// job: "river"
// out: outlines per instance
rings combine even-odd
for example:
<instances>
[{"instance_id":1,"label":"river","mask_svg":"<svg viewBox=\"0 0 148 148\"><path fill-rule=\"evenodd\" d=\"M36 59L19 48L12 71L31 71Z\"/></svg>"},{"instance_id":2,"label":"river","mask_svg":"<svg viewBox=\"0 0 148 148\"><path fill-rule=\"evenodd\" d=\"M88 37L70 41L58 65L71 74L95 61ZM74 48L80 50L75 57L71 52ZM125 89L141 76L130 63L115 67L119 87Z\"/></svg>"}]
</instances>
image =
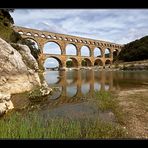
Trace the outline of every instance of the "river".
<instances>
[{"instance_id":1,"label":"river","mask_svg":"<svg viewBox=\"0 0 148 148\"><path fill-rule=\"evenodd\" d=\"M98 92L102 90L107 91L116 91L120 90L138 88L147 84L148 84L148 71L109 71L91 70L85 70L87 69L81 70L72 70L70 69L66 71L46 71L45 74L45 79L50 87L58 87L60 91L57 93L56 91L56 95L51 96L51 99L59 99L63 97L69 99L75 97L82 98L88 96L86 97L90 97L92 96L94 91L98 91Z\"/></svg>"},{"instance_id":2,"label":"river","mask_svg":"<svg viewBox=\"0 0 148 148\"><path fill-rule=\"evenodd\" d=\"M52 94L43 101L35 103L35 102L32 103L29 99L20 95L13 95L11 99L14 105L14 110L10 114L6 114L7 120L2 118L1 117L0 123L3 128L0 129L7 132L7 134L0 133L0 137L36 137L59 138L63 137L67 138L72 137L70 138L79 137L84 138L88 136L89 138L96 137L94 138L105 137L114 137L118 138L120 137L124 137L123 125L119 122L118 117L113 112L120 113L120 107L118 107L118 111L116 112L116 108L114 98L109 99L108 94L103 95L105 96L99 95L96 100L96 94L93 92L110 92L108 93L122 92L136 89L147 88L148 84L148 71L117 71L86 69L77 70L73 69L69 69L65 71L51 71L47 70L44 74L45 79L48 84L53 90ZM11 135L11 130L15 131L15 135ZM87 129L89 129L89 133L87 135ZM138 99L141 100L144 104L144 100ZM147 98L145 102L146 105ZM133 114L130 115L133 117ZM117 126L121 126L120 128Z\"/></svg>"}]
</instances>

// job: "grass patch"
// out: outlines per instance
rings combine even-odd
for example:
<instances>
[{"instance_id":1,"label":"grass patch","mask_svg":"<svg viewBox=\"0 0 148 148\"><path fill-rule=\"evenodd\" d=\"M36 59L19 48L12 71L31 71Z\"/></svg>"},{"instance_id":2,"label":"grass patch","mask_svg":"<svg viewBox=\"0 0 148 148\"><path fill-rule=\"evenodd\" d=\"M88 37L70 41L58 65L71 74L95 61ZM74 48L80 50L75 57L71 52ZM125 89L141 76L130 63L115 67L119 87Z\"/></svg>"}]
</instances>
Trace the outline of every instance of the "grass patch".
<instances>
[{"instance_id":1,"label":"grass patch","mask_svg":"<svg viewBox=\"0 0 148 148\"><path fill-rule=\"evenodd\" d=\"M22 138L61 138L59 139L66 138L74 138L85 139L96 138L94 139L101 138L123 138L127 135L123 128L119 127L121 126L114 125L110 123L103 122L98 119L91 119L87 118L79 120L75 120L68 118L52 118L48 119L43 117L44 116L39 116L39 112L30 112L26 114L22 115L22 114L18 112L10 116L6 116L0 120L0 138L15 138L13 139Z\"/></svg>"},{"instance_id":2,"label":"grass patch","mask_svg":"<svg viewBox=\"0 0 148 148\"><path fill-rule=\"evenodd\" d=\"M98 91L100 92L95 92L95 97L93 97L97 100L96 102L100 110L104 111L106 110L110 110L115 114L117 122L121 123L119 124L125 125L125 121L124 119L125 115L122 111L121 113L121 108L119 106L119 101L115 98L117 97L116 94L114 94L108 91Z\"/></svg>"}]
</instances>

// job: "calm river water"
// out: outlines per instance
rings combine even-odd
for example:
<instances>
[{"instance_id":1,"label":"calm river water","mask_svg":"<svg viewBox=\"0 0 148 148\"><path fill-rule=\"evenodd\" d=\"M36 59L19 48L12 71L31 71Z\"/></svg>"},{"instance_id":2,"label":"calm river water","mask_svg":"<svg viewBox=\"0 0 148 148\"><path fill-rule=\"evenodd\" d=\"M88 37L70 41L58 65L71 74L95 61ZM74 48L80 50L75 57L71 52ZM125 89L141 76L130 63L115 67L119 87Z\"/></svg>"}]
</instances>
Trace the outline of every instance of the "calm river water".
<instances>
[{"instance_id":1,"label":"calm river water","mask_svg":"<svg viewBox=\"0 0 148 148\"><path fill-rule=\"evenodd\" d=\"M100 90L109 91L115 91L129 89L138 88L142 86L144 86L148 84L148 71L109 71L89 70L70 70L66 71L46 71L45 74L45 78L50 88L51 87L57 87L59 88L58 93L56 91L55 94L50 98L55 99L59 99L64 97L65 99L76 98L90 97L92 96L94 91L102 91Z\"/></svg>"}]
</instances>

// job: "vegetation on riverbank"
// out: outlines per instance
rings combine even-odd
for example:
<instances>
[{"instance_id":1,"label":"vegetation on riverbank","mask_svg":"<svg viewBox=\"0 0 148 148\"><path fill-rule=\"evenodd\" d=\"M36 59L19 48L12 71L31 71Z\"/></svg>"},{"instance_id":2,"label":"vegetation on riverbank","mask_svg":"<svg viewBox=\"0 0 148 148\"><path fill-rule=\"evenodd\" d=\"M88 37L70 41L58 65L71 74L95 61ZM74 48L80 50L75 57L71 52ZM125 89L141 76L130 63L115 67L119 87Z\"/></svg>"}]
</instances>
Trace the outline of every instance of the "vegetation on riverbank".
<instances>
[{"instance_id":1,"label":"vegetation on riverbank","mask_svg":"<svg viewBox=\"0 0 148 148\"><path fill-rule=\"evenodd\" d=\"M67 118L62 117L46 118L43 116L41 116L38 110L32 110L34 111L24 112L13 112L3 117L0 121L0 138L61 138L77 138L82 139L93 138L97 139L98 138L123 138L127 136L126 134L126 130L121 125L117 123L104 121L98 118L93 119L88 117L87 117L80 119ZM91 101L99 102L97 104L99 109L103 111L111 110L116 107L114 100L112 103L112 96L107 92L101 92L96 94L96 99Z\"/></svg>"},{"instance_id":2,"label":"vegetation on riverbank","mask_svg":"<svg viewBox=\"0 0 148 148\"><path fill-rule=\"evenodd\" d=\"M95 92L95 99L97 99L97 102L96 102L100 110L105 111L105 110L109 110L114 113L115 117L116 117L116 121L122 125L125 125L124 119L124 115L123 112L118 111L120 110L120 109L118 105L119 101L116 99L115 99L117 95L118 94L116 94L112 92L112 95L110 92L102 91L98 91L100 92Z\"/></svg>"},{"instance_id":3,"label":"vegetation on riverbank","mask_svg":"<svg viewBox=\"0 0 148 148\"><path fill-rule=\"evenodd\" d=\"M123 47L117 58L117 60L120 60L124 62L135 61L143 60L148 59L148 36L144 36L146 37L142 37L141 39L138 39L127 44Z\"/></svg>"},{"instance_id":4,"label":"vegetation on riverbank","mask_svg":"<svg viewBox=\"0 0 148 148\"><path fill-rule=\"evenodd\" d=\"M0 138L51 138L100 138L122 138L126 136L125 130L118 125L113 124L104 122L98 119L94 120L90 119L75 120L66 118L54 118L46 120L47 119L43 119L36 113L38 112L31 112L24 116L18 113L11 115L11 117L4 117L4 119L0 121Z\"/></svg>"}]
</instances>

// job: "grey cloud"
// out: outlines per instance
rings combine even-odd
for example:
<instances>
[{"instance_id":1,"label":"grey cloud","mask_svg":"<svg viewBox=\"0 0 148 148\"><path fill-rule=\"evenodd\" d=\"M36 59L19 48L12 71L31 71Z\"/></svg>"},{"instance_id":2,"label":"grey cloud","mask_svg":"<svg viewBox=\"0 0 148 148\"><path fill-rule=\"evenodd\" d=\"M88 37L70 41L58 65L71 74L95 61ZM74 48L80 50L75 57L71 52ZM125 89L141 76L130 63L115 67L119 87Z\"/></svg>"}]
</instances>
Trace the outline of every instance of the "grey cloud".
<instances>
[{"instance_id":1,"label":"grey cloud","mask_svg":"<svg viewBox=\"0 0 148 148\"><path fill-rule=\"evenodd\" d=\"M13 12L12 15L13 17L16 25L18 25L26 27L31 27L36 29L45 30L52 32L69 34L76 35L84 37L98 39L102 40L107 40L112 42L121 43L126 43L148 34L148 26L147 28L148 20L148 10L146 9L111 9L113 10L107 9L61 9L49 9L20 9Z\"/></svg>"}]
</instances>

